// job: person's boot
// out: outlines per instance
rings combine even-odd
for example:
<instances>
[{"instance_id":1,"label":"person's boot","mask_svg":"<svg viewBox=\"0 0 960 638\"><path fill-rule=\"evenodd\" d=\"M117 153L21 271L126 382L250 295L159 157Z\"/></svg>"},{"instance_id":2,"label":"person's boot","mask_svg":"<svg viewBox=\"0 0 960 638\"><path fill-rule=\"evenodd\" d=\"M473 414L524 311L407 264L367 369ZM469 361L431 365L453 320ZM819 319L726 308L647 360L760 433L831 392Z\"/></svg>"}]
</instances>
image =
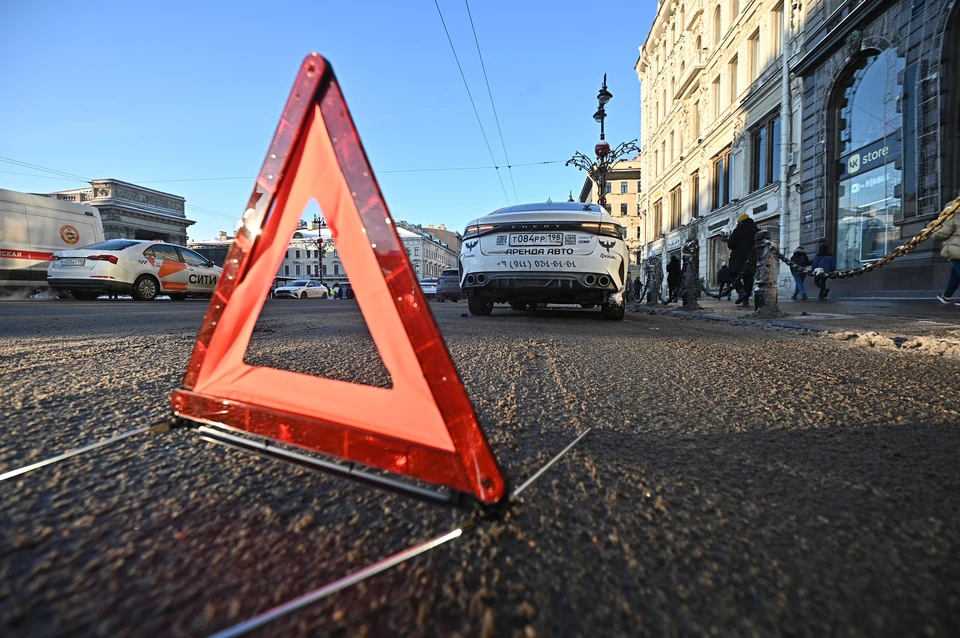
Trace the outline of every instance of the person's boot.
<instances>
[{"instance_id":1,"label":"person's boot","mask_svg":"<svg viewBox=\"0 0 960 638\"><path fill-rule=\"evenodd\" d=\"M805 301L806 300L808 300L808 297L806 293L802 293L802 295L801 299Z\"/></svg>"},{"instance_id":2,"label":"person's boot","mask_svg":"<svg viewBox=\"0 0 960 638\"><path fill-rule=\"evenodd\" d=\"M795 301L796 301L798 297L798 293L796 292L792 295L792 299Z\"/></svg>"}]
</instances>

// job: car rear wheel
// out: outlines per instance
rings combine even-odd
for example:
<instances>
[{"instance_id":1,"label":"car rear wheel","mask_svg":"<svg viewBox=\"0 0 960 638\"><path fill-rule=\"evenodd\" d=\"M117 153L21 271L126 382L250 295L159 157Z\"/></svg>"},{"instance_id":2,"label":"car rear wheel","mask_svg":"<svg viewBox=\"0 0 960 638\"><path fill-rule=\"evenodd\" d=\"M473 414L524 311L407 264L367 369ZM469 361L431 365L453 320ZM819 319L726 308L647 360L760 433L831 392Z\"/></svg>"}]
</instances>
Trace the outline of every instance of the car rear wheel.
<instances>
[{"instance_id":1,"label":"car rear wheel","mask_svg":"<svg viewBox=\"0 0 960 638\"><path fill-rule=\"evenodd\" d=\"M154 300L158 293L159 289L159 283L155 278L149 275L142 275L135 280L132 289L132 297L137 300L150 301Z\"/></svg>"},{"instance_id":2,"label":"car rear wheel","mask_svg":"<svg viewBox=\"0 0 960 638\"><path fill-rule=\"evenodd\" d=\"M307 299L307 293L302 291L299 297L301 299Z\"/></svg>"},{"instance_id":3,"label":"car rear wheel","mask_svg":"<svg viewBox=\"0 0 960 638\"><path fill-rule=\"evenodd\" d=\"M483 316L491 314L494 305L493 301L477 296L472 296L468 298L468 309L472 315Z\"/></svg>"},{"instance_id":4,"label":"car rear wheel","mask_svg":"<svg viewBox=\"0 0 960 638\"><path fill-rule=\"evenodd\" d=\"M327 293L322 293L321 298L322 299L327 299L328 297Z\"/></svg>"},{"instance_id":5,"label":"car rear wheel","mask_svg":"<svg viewBox=\"0 0 960 638\"><path fill-rule=\"evenodd\" d=\"M617 321L623 320L625 311L625 302L621 297L618 303L612 303L610 297L602 304L601 311L602 315L605 319Z\"/></svg>"}]
</instances>

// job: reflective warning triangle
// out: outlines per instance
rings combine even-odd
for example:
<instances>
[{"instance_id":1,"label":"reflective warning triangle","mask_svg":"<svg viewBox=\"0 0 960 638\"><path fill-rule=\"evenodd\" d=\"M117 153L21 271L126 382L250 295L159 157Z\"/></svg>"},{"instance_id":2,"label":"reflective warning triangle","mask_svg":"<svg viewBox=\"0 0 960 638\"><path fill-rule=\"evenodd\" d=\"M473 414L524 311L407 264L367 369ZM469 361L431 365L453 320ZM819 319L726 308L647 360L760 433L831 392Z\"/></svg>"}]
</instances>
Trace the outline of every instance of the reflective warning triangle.
<instances>
[{"instance_id":1,"label":"reflective warning triangle","mask_svg":"<svg viewBox=\"0 0 960 638\"><path fill-rule=\"evenodd\" d=\"M506 486L397 233L329 62L313 53L303 63L277 129L206 316L181 387L170 397L175 414L184 418L246 432L466 492L487 504L502 500ZM315 198L330 229L371 335L393 380L392 388L384 389L245 364L243 360L254 326L303 210Z\"/></svg>"}]
</instances>

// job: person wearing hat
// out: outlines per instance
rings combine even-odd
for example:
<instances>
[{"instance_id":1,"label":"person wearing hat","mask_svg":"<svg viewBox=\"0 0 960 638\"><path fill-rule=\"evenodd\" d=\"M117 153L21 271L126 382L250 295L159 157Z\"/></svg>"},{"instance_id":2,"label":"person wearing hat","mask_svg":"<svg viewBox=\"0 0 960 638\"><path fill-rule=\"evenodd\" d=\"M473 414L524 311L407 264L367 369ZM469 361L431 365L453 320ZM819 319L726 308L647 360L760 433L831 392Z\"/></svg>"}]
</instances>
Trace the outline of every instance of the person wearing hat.
<instances>
[{"instance_id":1,"label":"person wearing hat","mask_svg":"<svg viewBox=\"0 0 960 638\"><path fill-rule=\"evenodd\" d=\"M804 288L804 282L806 275L804 269L810 266L811 262L803 246L797 246L790 260L797 266L791 266L791 270L795 283L795 290L791 298L796 301L799 295L804 300L808 299L807 295Z\"/></svg>"},{"instance_id":2,"label":"person wearing hat","mask_svg":"<svg viewBox=\"0 0 960 638\"><path fill-rule=\"evenodd\" d=\"M758 227L749 215L745 213L739 216L737 225L726 242L730 249L729 266L730 270L741 283L734 282L739 296L734 304L743 304L746 308L753 292L754 278L756 270L756 235L759 231Z\"/></svg>"}]
</instances>

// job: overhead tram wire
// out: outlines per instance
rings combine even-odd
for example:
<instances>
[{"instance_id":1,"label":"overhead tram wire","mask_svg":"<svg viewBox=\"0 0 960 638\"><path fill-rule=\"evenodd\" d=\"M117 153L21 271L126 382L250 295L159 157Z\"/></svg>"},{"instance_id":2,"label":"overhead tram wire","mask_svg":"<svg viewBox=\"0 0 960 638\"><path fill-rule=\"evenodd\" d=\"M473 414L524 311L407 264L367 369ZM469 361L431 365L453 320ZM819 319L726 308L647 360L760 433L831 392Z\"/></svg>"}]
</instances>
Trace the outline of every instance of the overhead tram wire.
<instances>
[{"instance_id":1,"label":"overhead tram wire","mask_svg":"<svg viewBox=\"0 0 960 638\"><path fill-rule=\"evenodd\" d=\"M439 5L438 0L434 0L444 30L457 64L461 77L481 130L482 135L493 163L506 200L508 205L510 204L508 196L494 156L480 118L473 98L468 85L453 43L449 32L447 28Z\"/></svg>"},{"instance_id":2,"label":"overhead tram wire","mask_svg":"<svg viewBox=\"0 0 960 638\"><path fill-rule=\"evenodd\" d=\"M473 33L485 81L498 130L499 135L507 166L516 202L519 203L514 180L512 173L512 168L505 145L500 124L484 62L472 16L470 9L468 0L464 0Z\"/></svg>"}]
</instances>

